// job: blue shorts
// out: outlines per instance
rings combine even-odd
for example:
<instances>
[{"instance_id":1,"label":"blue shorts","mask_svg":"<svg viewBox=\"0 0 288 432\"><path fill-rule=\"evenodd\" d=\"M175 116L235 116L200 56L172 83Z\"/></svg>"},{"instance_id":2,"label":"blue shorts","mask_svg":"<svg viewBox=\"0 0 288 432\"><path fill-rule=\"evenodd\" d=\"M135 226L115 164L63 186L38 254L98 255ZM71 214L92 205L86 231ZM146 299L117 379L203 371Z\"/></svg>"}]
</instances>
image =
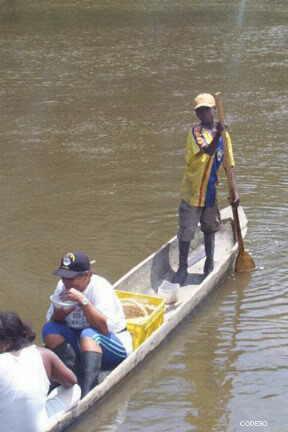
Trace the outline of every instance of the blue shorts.
<instances>
[{"instance_id":1,"label":"blue shorts","mask_svg":"<svg viewBox=\"0 0 288 432\"><path fill-rule=\"evenodd\" d=\"M127 357L127 352L121 341L117 337L114 333L110 332L105 336L93 328L77 329L71 328L64 324L50 321L45 324L42 329L42 336L43 340L50 334L60 335L68 342L72 345L76 353L80 354L80 339L86 337L91 338L101 347L103 355L102 360L102 369L113 369Z\"/></svg>"}]
</instances>

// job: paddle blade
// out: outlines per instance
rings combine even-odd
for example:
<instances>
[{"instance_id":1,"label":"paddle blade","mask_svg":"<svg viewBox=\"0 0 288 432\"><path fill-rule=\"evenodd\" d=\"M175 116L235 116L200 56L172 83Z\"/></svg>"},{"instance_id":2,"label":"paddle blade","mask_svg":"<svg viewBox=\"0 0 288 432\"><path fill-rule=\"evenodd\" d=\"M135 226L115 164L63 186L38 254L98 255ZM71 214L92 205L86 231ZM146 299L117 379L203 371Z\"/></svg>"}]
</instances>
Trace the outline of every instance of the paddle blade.
<instances>
[{"instance_id":1,"label":"paddle blade","mask_svg":"<svg viewBox=\"0 0 288 432\"><path fill-rule=\"evenodd\" d=\"M238 255L235 262L235 272L250 272L254 270L255 270L256 266L254 261L252 257L244 250L241 250Z\"/></svg>"}]
</instances>

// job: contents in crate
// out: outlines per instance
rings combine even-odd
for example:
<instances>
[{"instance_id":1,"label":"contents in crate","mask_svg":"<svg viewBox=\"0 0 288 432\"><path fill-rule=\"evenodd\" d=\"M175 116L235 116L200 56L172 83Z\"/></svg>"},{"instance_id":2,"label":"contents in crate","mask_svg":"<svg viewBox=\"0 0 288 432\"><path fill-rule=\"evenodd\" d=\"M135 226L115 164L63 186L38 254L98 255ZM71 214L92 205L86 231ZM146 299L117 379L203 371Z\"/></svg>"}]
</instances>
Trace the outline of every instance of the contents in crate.
<instances>
[{"instance_id":1,"label":"contents in crate","mask_svg":"<svg viewBox=\"0 0 288 432\"><path fill-rule=\"evenodd\" d=\"M136 300L131 299L129 300L122 301L122 304L126 319L144 318L147 317L155 311L156 307L152 305L146 304L142 304Z\"/></svg>"},{"instance_id":2,"label":"contents in crate","mask_svg":"<svg viewBox=\"0 0 288 432\"><path fill-rule=\"evenodd\" d=\"M132 335L134 349L141 345L163 322L164 318L164 310L165 308L164 299L156 296L151 296L143 294L125 291L115 290L115 291L122 303L126 319L128 329Z\"/></svg>"}]
</instances>

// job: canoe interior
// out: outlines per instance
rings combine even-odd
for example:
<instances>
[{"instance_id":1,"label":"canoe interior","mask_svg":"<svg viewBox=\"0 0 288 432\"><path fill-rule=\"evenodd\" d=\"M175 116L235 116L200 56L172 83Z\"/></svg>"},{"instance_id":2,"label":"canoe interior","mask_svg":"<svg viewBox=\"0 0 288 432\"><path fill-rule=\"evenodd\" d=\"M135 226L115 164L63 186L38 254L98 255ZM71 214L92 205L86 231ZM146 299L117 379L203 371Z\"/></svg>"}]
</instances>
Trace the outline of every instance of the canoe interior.
<instances>
[{"instance_id":1,"label":"canoe interior","mask_svg":"<svg viewBox=\"0 0 288 432\"><path fill-rule=\"evenodd\" d=\"M234 237L232 213L231 208L227 207L221 211L222 224L220 230L216 233L215 244L215 268L205 279L203 273L203 268L205 256L203 242L203 235L198 228L191 246L189 260L189 274L184 286L178 289L178 300L176 304L167 307L165 311L164 322L147 340L113 371L103 373L100 380L100 384L96 387L72 409L58 417L46 431L52 432L61 431L75 419L82 415L109 391L144 359L148 353L154 350L165 338L200 302L223 278L231 268L236 256L238 247ZM174 237L158 250L132 269L114 284L114 289L138 292L151 295L157 295L158 288L164 280L171 281L178 264L178 239ZM239 206L239 216L243 239L247 231L247 220L243 209Z\"/></svg>"},{"instance_id":2,"label":"canoe interior","mask_svg":"<svg viewBox=\"0 0 288 432\"><path fill-rule=\"evenodd\" d=\"M176 237L173 237L156 252L151 255L132 269L113 285L116 289L142 293L152 295L157 295L158 288L164 280L172 281L173 276L178 267L178 242ZM205 256L203 240L203 233L198 229L191 244L188 262L189 268L189 275L185 283L185 287L182 291L187 291L189 287L201 284L203 280L203 269ZM215 269L217 272L217 264L223 260L225 256L230 254L235 243L232 225L233 217L231 207L227 207L221 211L222 225L220 229L216 234L215 243ZM246 233L247 220L242 208L239 206L240 222L244 237Z\"/></svg>"}]
</instances>

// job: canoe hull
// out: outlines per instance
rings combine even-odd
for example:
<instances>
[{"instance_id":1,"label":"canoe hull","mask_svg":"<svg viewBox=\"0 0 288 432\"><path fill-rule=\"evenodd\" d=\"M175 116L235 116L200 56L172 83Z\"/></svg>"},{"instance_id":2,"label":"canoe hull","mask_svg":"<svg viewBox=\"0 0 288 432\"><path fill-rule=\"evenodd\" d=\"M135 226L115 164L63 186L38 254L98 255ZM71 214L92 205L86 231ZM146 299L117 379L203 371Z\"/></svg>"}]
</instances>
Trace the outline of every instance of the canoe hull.
<instances>
[{"instance_id":1,"label":"canoe hull","mask_svg":"<svg viewBox=\"0 0 288 432\"><path fill-rule=\"evenodd\" d=\"M153 351L166 337L188 314L192 312L195 308L221 281L232 267L238 252L238 244L234 241L234 237L231 208L225 208L221 213L223 224L221 229L216 235L215 264L214 271L205 278L202 273L204 258L202 238L202 233L198 230L193 241L192 247L193 251L190 255L189 262L189 280L187 284L179 289L179 298L177 304L166 309L164 323L135 351L116 368L96 387L72 409L57 419L46 431L52 432L61 431L77 418L82 415L118 383ZM177 239L174 237L157 251L131 270L114 284L115 289L139 292L155 295L160 285L164 279L171 280L178 263L178 252ZM244 238L247 230L247 220L243 209L239 207L241 230Z\"/></svg>"}]
</instances>

